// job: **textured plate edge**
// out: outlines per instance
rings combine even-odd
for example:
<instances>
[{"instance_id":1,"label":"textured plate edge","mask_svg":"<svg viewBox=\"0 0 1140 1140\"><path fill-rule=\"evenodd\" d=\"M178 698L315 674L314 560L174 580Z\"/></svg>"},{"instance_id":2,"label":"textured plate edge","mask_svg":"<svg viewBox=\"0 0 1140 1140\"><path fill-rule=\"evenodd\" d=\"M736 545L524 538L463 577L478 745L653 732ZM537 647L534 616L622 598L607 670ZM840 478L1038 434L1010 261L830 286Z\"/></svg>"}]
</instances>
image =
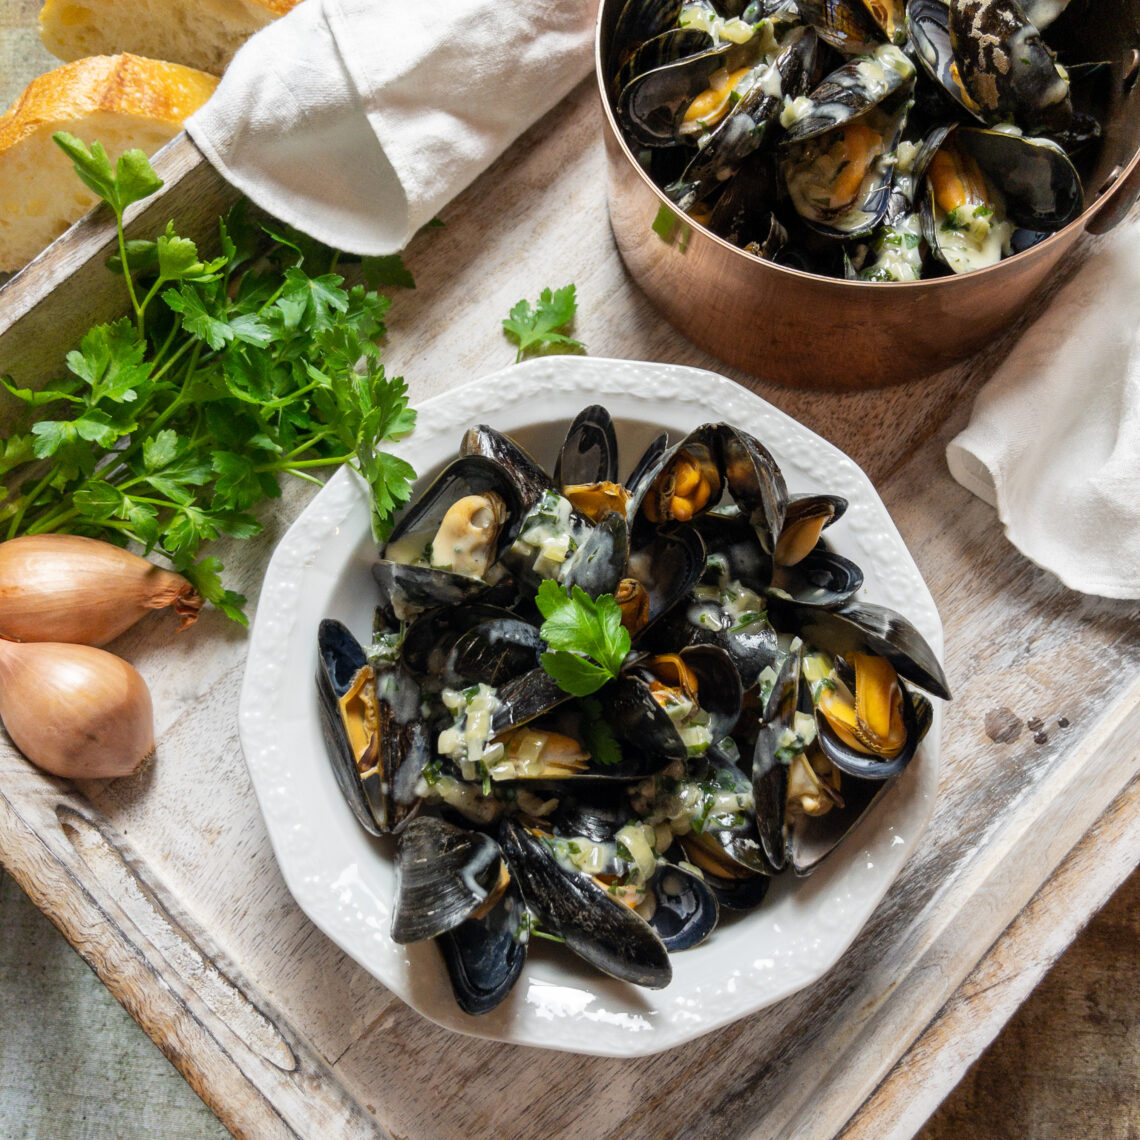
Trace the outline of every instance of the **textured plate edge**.
<instances>
[{"instance_id":1,"label":"textured plate edge","mask_svg":"<svg viewBox=\"0 0 1140 1140\"><path fill-rule=\"evenodd\" d=\"M845 453L751 391L714 372L682 365L568 356L525 361L468 382L421 404L418 432L390 449L410 460L443 435L452 447L471 421L466 398L478 393L479 419L493 419L496 411L518 406L512 389L529 384L528 399L556 393L578 397L580 404L609 396L652 406L655 394L629 388L619 376L650 370L660 386L669 388L672 405L693 408L692 424L713 418L734 421L762 435L756 421L775 425L819 449L861 490L855 501L866 528L883 528L906 558L874 567L886 593L916 591L918 604L906 612L941 658L944 636L933 598L886 508L866 473ZM298 619L289 594L301 586L296 574L319 552L321 541L366 501L364 488L352 471L342 467L307 505L279 542L267 567L261 598L275 598L275 613L258 604L239 702L239 737L278 866L288 889L311 922L375 978L374 968L338 938L333 924L325 922L321 900L313 899L295 863L286 832L293 824L281 814L265 773L273 772L273 748L259 739L275 670L286 667L269 652L288 638ZM611 1057L648 1056L673 1048L786 999L830 971L849 949L919 843L933 812L940 754L941 707L935 706L936 719L919 778L926 791L916 797L923 810L912 840L908 840L894 876L871 892L875 895L859 921L814 976L800 980L759 1005L680 1031L673 1025L654 1025L649 1033L619 1034L613 1046L593 1036L588 1048L526 1033L517 1021L507 1034L484 1027L487 1022L461 1014L458 1008L442 1013L427 1009L382 977L377 979L422 1016L444 1028L481 1039ZM697 379L714 390L691 395ZM539 418L532 415L529 422L541 423L566 418L561 415Z\"/></svg>"}]
</instances>

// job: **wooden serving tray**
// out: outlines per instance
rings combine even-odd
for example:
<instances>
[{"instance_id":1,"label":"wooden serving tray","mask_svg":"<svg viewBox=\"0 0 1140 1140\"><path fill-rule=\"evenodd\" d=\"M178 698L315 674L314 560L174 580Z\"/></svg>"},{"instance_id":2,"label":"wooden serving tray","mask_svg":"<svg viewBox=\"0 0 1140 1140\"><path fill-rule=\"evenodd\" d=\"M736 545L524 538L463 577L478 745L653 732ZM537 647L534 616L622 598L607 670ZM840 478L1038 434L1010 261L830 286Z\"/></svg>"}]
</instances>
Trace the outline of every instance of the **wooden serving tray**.
<instances>
[{"instance_id":1,"label":"wooden serving tray","mask_svg":"<svg viewBox=\"0 0 1140 1140\"><path fill-rule=\"evenodd\" d=\"M965 424L973 395L1013 344L1016 328L970 364L902 388L840 396L782 390L724 369L666 327L624 273L607 227L599 107L590 81L579 86L443 213L445 227L421 233L405 255L419 288L394 295L386 356L389 373L406 375L414 403L507 364L514 357L499 324L517 299L573 280L580 300L577 334L598 355L669 361L726 371L849 452L870 474L922 570L943 616L953 701L944 720L941 786L931 826L899 879L838 967L814 988L707 1037L655 1057L619 1061L573 1057L462 1038L422 1020L337 949L297 909L279 876L237 744L236 711L245 658L245 634L213 613L177 637L167 616L150 617L115 644L147 677L155 698L159 755L150 770L128 780L74 785L44 776L0 743L0 860L238 1137L673 1136L906 1137L917 1129L1140 856L1140 660L1134 605L1079 596L1025 560L1003 537L993 511L950 479L944 446ZM125 307L103 262L112 241L107 216L96 211L0 291L0 369L22 383L42 382L87 327ZM181 234L205 236L233 194L181 136L159 158L166 189L134 214L131 231L149 235L173 217ZM312 491L298 484L264 516L265 533L247 544L215 543L233 586L255 600L271 548ZM1045 726L1000 744L986 734L986 715L1001 708Z\"/></svg>"}]
</instances>

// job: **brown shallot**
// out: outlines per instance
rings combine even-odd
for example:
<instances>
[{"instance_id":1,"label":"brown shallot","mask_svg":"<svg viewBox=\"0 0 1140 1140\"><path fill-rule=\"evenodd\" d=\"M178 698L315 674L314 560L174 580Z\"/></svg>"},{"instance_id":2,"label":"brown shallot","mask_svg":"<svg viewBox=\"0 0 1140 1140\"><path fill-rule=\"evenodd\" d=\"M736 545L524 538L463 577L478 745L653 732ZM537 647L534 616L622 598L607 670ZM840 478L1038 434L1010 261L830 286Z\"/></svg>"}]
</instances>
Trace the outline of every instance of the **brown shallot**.
<instances>
[{"instance_id":1,"label":"brown shallot","mask_svg":"<svg viewBox=\"0 0 1140 1140\"><path fill-rule=\"evenodd\" d=\"M150 610L171 606L181 619L180 630L195 622L204 599L183 576L157 566L135 554L105 542L79 536L54 534L19 537L0 543L0 636L23 641L73 642L100 647L118 636Z\"/></svg>"},{"instance_id":2,"label":"brown shallot","mask_svg":"<svg viewBox=\"0 0 1140 1140\"><path fill-rule=\"evenodd\" d=\"M0 719L16 746L34 764L58 776L79 779L130 775L155 750L151 696L144 680L132 666L110 652L85 645L43 642L19 643L0 639Z\"/></svg>"}]
</instances>

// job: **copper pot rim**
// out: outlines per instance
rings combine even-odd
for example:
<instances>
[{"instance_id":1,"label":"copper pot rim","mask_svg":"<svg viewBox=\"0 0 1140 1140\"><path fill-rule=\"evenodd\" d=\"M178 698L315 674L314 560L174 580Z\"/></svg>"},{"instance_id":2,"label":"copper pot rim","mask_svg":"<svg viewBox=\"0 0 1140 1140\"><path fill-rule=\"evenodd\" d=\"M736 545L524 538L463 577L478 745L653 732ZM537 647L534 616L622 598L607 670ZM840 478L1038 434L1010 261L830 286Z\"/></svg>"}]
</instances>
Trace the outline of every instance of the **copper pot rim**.
<instances>
[{"instance_id":1,"label":"copper pot rim","mask_svg":"<svg viewBox=\"0 0 1140 1140\"><path fill-rule=\"evenodd\" d=\"M1010 272L1009 266L1015 262L1024 268L1028 260L1049 260L1058 246L1071 244L1114 197L1113 190L1124 184L1136 171L1140 161L1140 146L1135 150L1128 162L1114 173L1115 177L1097 191L1097 197L1076 219L1029 249L990 266L963 274L905 282L861 281L810 273L756 257L722 238L689 216L681 212L648 175L628 146L615 116L607 91L608 85L603 64L602 41L607 9L615 0L600 0L595 27L595 81L609 135L642 182L679 222L691 227L699 237L724 250L726 255L761 271L774 272L798 280L841 291L864 292L868 290L898 292L922 290L931 293L963 288L963 282L987 280Z\"/></svg>"}]
</instances>

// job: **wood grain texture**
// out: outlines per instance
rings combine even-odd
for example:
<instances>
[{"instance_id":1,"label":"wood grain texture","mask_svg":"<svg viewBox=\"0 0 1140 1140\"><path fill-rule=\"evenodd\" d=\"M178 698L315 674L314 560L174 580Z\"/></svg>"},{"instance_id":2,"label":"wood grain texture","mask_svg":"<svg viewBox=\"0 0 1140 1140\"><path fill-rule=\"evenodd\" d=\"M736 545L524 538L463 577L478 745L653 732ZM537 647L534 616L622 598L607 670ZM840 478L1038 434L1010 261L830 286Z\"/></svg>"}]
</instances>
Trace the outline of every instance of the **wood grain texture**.
<instances>
[{"instance_id":1,"label":"wood grain texture","mask_svg":"<svg viewBox=\"0 0 1140 1140\"><path fill-rule=\"evenodd\" d=\"M581 303L576 331L593 355L688 363L730 374L850 453L873 478L931 588L946 627L946 667L956 698L945 717L939 798L930 828L896 884L838 967L814 988L710 1036L656 1057L616 1062L499 1045L456 1036L421 1019L324 938L293 905L276 867L237 746L236 713L245 650L242 635L213 614L179 637L156 614L114 645L144 673L154 692L159 742L158 762L139 777L71 789L39 775L8 747L0 751L0 857L237 1135L552 1136L825 1136L882 1125L900 1136L917 1127L1025 995L1025 979L1001 969L993 950L1016 919L1014 937L1039 947L1037 975L1128 871L1125 855L1102 860L1087 892L1082 867L1118 842L1115 818L1133 827L1135 798L1118 798L1140 770L1140 652L1136 605L1080 597L1025 561L1002 537L992 511L951 480L942 457L945 444L965 423L971 398L1015 340L1013 329L982 357L920 384L840 396L793 391L724 369L664 325L625 275L608 230L595 94L586 82L442 213L446 226L417 235L406 255L418 288L394 295L386 354L389 372L406 374L414 403L505 365L514 355L498 324L518 299L574 280ZM59 306L83 328L106 301L90 297L86 317L74 319L72 286L41 295L76 269L94 289L104 235L92 218L37 267L39 287L16 278L0 297L0 367L49 357L40 340ZM296 485L263 516L267 529L252 543L216 543L233 587L255 599L272 546L311 493ZM188 166L150 223L192 189L203 223L227 200L215 177ZM1051 726L1040 744L1026 731L1002 744L986 736L985 716L1000 706ZM953 1010L971 999L986 1029L965 1034ZM1061 926L1043 900L1059 867Z\"/></svg>"}]
</instances>

